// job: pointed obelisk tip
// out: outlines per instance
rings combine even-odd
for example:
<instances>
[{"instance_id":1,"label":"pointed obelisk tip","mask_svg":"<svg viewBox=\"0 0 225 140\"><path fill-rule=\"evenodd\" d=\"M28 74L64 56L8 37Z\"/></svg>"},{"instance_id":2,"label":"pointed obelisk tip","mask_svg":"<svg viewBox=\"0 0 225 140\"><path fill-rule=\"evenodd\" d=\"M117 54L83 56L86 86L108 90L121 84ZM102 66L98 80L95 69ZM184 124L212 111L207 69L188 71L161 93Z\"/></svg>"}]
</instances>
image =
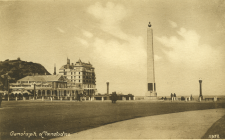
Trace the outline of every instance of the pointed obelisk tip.
<instances>
[{"instance_id":1,"label":"pointed obelisk tip","mask_svg":"<svg viewBox=\"0 0 225 140\"><path fill-rule=\"evenodd\" d=\"M151 27L152 26L150 22L149 21L148 27Z\"/></svg>"}]
</instances>

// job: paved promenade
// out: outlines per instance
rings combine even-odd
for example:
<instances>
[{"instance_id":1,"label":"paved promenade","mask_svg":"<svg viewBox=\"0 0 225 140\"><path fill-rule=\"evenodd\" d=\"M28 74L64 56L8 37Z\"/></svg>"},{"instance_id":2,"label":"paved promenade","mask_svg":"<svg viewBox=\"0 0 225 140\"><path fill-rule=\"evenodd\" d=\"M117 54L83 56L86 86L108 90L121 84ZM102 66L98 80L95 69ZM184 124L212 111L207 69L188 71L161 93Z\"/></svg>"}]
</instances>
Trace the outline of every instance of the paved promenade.
<instances>
[{"instance_id":1,"label":"paved promenade","mask_svg":"<svg viewBox=\"0 0 225 140\"><path fill-rule=\"evenodd\" d=\"M145 117L138 118L119 122L102 126L97 128L91 129L77 133L71 135L66 137L59 137L55 140L61 140L84 139L200 139L213 124L215 122L222 117L225 113L225 109L221 108L222 109L211 109L205 110L189 111L185 112L175 113L160 115Z\"/></svg>"}]
</instances>

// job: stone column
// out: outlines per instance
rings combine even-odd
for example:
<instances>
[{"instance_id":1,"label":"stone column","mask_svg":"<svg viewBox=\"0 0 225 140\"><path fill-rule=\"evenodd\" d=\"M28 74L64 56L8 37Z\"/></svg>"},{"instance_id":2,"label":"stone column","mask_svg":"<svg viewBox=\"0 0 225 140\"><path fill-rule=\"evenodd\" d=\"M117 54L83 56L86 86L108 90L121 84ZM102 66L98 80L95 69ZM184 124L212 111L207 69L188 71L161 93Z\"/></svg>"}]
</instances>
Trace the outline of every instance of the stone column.
<instances>
[{"instance_id":1,"label":"stone column","mask_svg":"<svg viewBox=\"0 0 225 140\"><path fill-rule=\"evenodd\" d=\"M37 95L36 98L37 100L38 96L38 90L36 90Z\"/></svg>"},{"instance_id":2,"label":"stone column","mask_svg":"<svg viewBox=\"0 0 225 140\"><path fill-rule=\"evenodd\" d=\"M56 92L58 100L59 100L59 90L56 90L57 94Z\"/></svg>"},{"instance_id":3,"label":"stone column","mask_svg":"<svg viewBox=\"0 0 225 140\"><path fill-rule=\"evenodd\" d=\"M64 94L64 92L65 91L61 90L60 95L60 99L62 102L62 94Z\"/></svg>"},{"instance_id":4,"label":"stone column","mask_svg":"<svg viewBox=\"0 0 225 140\"><path fill-rule=\"evenodd\" d=\"M45 90L45 95L47 98L47 90Z\"/></svg>"}]
</instances>

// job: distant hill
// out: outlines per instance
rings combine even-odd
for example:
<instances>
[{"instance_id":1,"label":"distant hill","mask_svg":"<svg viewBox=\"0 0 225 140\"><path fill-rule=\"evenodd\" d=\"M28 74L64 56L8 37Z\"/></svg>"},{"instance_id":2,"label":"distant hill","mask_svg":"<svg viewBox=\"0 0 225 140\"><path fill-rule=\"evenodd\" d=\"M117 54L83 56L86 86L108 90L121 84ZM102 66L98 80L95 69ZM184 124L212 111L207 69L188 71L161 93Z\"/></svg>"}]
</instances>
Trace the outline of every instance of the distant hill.
<instances>
[{"instance_id":1,"label":"distant hill","mask_svg":"<svg viewBox=\"0 0 225 140\"><path fill-rule=\"evenodd\" d=\"M45 68L45 67L40 64L31 62L23 61L19 60L21 59L19 58L16 60L8 60L8 59L4 61L0 61L0 90L3 90L3 87L8 86L6 85L7 83L6 76L3 76L8 73L9 77L9 82L11 83L15 82L20 79L27 76L36 75L51 75Z\"/></svg>"}]
</instances>

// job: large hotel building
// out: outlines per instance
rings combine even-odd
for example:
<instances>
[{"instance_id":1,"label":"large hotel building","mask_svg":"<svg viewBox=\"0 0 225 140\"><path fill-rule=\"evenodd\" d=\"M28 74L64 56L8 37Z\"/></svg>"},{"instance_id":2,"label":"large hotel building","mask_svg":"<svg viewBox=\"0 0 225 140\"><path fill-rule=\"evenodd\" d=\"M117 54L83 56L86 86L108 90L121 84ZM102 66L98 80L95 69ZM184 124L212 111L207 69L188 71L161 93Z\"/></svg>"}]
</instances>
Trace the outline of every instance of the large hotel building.
<instances>
[{"instance_id":1,"label":"large hotel building","mask_svg":"<svg viewBox=\"0 0 225 140\"><path fill-rule=\"evenodd\" d=\"M63 75L72 82L70 82L70 86L71 88L75 87L79 87L83 89L83 93L87 95L93 95L97 92L96 85L95 68L91 65L90 61L89 63L85 63L83 62L79 59L76 63L71 63L70 65L70 59L67 58L67 64L62 66L59 70L59 73Z\"/></svg>"}]
</instances>

